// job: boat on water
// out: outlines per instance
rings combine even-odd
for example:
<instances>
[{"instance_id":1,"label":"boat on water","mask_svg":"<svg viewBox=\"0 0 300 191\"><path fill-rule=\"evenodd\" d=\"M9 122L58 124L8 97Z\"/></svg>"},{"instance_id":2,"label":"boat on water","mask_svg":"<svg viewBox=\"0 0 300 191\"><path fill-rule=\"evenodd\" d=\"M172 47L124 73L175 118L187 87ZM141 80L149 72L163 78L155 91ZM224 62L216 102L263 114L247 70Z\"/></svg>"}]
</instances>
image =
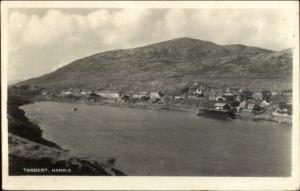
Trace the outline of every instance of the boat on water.
<instances>
[{"instance_id":1,"label":"boat on water","mask_svg":"<svg viewBox=\"0 0 300 191\"><path fill-rule=\"evenodd\" d=\"M74 110L72 111L77 111L77 107L76 107L72 109Z\"/></svg>"}]
</instances>

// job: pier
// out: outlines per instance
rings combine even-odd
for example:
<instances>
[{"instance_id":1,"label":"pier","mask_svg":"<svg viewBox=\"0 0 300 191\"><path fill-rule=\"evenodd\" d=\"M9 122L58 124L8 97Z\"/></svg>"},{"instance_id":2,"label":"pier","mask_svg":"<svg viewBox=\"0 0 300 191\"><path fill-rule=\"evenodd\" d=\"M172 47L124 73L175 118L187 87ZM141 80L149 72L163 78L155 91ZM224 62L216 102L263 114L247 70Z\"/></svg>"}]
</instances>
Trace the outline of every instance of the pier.
<instances>
[{"instance_id":1,"label":"pier","mask_svg":"<svg viewBox=\"0 0 300 191\"><path fill-rule=\"evenodd\" d=\"M226 110L220 110L208 109L200 108L198 114L198 116L202 116L214 118L224 120L229 119L233 119L234 117L234 113L230 112L232 111Z\"/></svg>"}]
</instances>

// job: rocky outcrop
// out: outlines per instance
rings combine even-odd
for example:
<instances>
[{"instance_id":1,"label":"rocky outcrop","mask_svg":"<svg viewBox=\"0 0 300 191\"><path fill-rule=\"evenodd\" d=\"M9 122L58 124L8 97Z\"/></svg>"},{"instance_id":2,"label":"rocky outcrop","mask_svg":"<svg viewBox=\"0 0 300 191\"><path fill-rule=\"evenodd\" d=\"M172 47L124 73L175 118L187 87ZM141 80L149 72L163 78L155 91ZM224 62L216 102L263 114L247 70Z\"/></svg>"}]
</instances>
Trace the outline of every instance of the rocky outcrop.
<instances>
[{"instance_id":1,"label":"rocky outcrop","mask_svg":"<svg viewBox=\"0 0 300 191\"><path fill-rule=\"evenodd\" d=\"M101 176L122 176L126 174L114 167L115 159L113 158L100 161L86 156L76 156L72 155L68 152L63 150L56 144L43 138L42 135L42 131L38 125L33 123L24 115L24 111L19 108L19 106L31 103L25 99L9 97L8 102L8 130L9 134L8 138L9 150L9 174L12 175L86 175L90 176L94 175Z\"/></svg>"},{"instance_id":2,"label":"rocky outcrop","mask_svg":"<svg viewBox=\"0 0 300 191\"><path fill-rule=\"evenodd\" d=\"M86 175L115 176L126 175L124 173L114 167L115 159L110 159L100 162L95 159L89 157L81 156L74 156L67 152L59 149L53 148L37 143L28 140L12 134L9 134L9 174L12 175Z\"/></svg>"}]
</instances>

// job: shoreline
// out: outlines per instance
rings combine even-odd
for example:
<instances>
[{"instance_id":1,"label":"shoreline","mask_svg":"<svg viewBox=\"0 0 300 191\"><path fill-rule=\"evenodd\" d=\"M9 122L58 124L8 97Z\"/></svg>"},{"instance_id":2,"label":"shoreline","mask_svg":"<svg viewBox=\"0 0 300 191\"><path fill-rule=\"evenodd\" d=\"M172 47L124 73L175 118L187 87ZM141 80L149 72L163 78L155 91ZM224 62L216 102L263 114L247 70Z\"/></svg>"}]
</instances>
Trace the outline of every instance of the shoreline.
<instances>
[{"instance_id":1,"label":"shoreline","mask_svg":"<svg viewBox=\"0 0 300 191\"><path fill-rule=\"evenodd\" d=\"M20 106L34 103L33 100L27 99L25 98L9 97L8 104L8 129L9 159L9 174L12 175L80 175L103 176L124 176L126 174L114 166L116 159L112 157L102 161L97 161L96 159L84 156L75 156L64 150L60 146L55 143L43 138L41 129L38 124L36 124L31 121L25 116L25 112L19 108Z\"/></svg>"},{"instance_id":2,"label":"shoreline","mask_svg":"<svg viewBox=\"0 0 300 191\"><path fill-rule=\"evenodd\" d=\"M160 104L155 104L147 102L138 102L134 103L124 102L112 100L104 99L100 101L92 102L84 102L79 100L69 99L58 99L50 100L39 97L32 100L35 102L48 102L67 103L85 104L88 105L103 105L121 108L135 108L144 109L163 110L171 110L175 111L192 112L196 112L198 108L194 107L195 108L188 106L186 104L184 108L183 105L179 106L175 106Z\"/></svg>"},{"instance_id":3,"label":"shoreline","mask_svg":"<svg viewBox=\"0 0 300 191\"><path fill-rule=\"evenodd\" d=\"M103 100L95 102L88 102L88 103L77 100L67 99L58 99L54 100L40 99L35 99L33 100L37 102L41 102L45 101L47 102L68 103L84 104L89 105L102 105L120 108L134 108L143 109L150 110L148 109L159 110L179 111L182 112L194 112L196 116L197 114L198 108L187 105L182 104L172 105L159 104L155 104L147 102L142 102L132 103L116 101L107 100ZM237 118L237 119L244 120L252 120L253 122L262 121L267 121L276 123L292 125L292 116L275 116L271 113L269 111L262 114L256 115L249 111L242 111Z\"/></svg>"}]
</instances>

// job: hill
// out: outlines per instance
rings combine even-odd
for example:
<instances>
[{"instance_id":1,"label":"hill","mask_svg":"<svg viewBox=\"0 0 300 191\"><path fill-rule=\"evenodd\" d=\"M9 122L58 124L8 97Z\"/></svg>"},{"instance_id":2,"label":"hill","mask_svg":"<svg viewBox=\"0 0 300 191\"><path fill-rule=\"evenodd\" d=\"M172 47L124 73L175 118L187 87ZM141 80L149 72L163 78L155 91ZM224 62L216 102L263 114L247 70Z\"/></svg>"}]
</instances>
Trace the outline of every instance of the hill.
<instances>
[{"instance_id":1,"label":"hill","mask_svg":"<svg viewBox=\"0 0 300 191\"><path fill-rule=\"evenodd\" d=\"M41 86L54 91L61 90L66 88L99 89L122 91L164 90L174 90L196 82L201 82L213 86L248 86L256 88L262 87L267 88L277 85L277 87L286 87L291 86L292 62L292 55L291 50L286 50L277 52L260 48L241 45L219 45L211 42L188 38L179 38L142 47L109 51L100 53L77 60L48 74L19 83L20 84L28 84Z\"/></svg>"}]
</instances>

